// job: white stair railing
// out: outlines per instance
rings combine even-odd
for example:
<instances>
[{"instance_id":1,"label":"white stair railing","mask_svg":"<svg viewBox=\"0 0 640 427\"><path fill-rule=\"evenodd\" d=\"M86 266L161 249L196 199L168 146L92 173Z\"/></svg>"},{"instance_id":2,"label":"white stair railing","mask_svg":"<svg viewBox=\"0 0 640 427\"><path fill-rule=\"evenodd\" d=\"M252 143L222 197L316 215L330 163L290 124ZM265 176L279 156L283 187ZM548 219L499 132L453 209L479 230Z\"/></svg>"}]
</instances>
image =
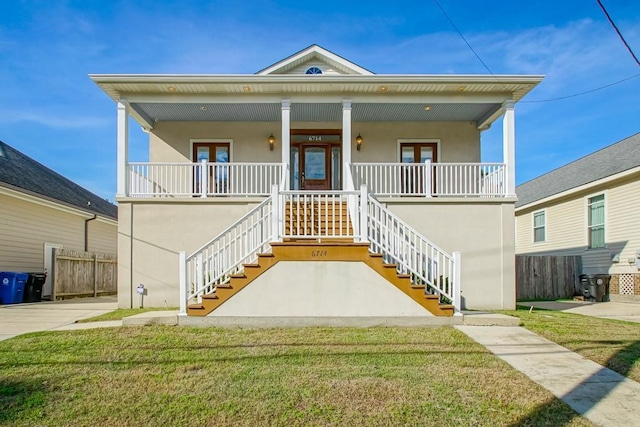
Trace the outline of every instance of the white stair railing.
<instances>
[{"instance_id":1,"label":"white stair railing","mask_svg":"<svg viewBox=\"0 0 640 427\"><path fill-rule=\"evenodd\" d=\"M369 195L367 204L368 214L368 235L371 253L382 253L386 263L397 264L398 273L410 275L414 284L425 285L427 292L441 295L441 301L453 304L456 314L460 313L461 304L460 283L460 252L455 252L450 255L434 244Z\"/></svg>"},{"instance_id":2,"label":"white stair railing","mask_svg":"<svg viewBox=\"0 0 640 427\"><path fill-rule=\"evenodd\" d=\"M273 233L272 226L274 210L273 196L270 196L240 219L192 254L187 257L185 252L180 252L180 315L186 315L186 307L189 301L199 302L203 295L215 292L217 286L227 283L232 275L241 272L244 264L254 263L258 258L258 254L270 252Z\"/></svg>"},{"instance_id":3,"label":"white stair railing","mask_svg":"<svg viewBox=\"0 0 640 427\"><path fill-rule=\"evenodd\" d=\"M227 283L233 274L242 272L243 264L255 263L260 253L271 252L270 242L290 238L311 238L320 240L324 238L353 238L360 241L370 241L369 250L374 253L382 253L386 262L398 264L398 273L411 274L413 283L425 285L428 292L440 295L442 300L449 300L458 315L461 307L460 284L460 253L454 252L451 256L424 237L368 194L365 185L358 191L282 191L274 184L270 196L223 232L189 256L180 251L180 315L185 315L188 302L199 302L203 295L215 292L217 286Z\"/></svg>"}]
</instances>

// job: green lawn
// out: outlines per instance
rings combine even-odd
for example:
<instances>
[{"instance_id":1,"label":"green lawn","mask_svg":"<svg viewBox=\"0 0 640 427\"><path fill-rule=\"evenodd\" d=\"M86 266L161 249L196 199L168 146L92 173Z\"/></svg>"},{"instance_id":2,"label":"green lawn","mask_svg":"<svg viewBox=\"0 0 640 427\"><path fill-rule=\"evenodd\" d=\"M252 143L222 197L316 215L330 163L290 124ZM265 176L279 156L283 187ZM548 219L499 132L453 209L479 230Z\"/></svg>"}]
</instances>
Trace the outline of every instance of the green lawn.
<instances>
[{"instance_id":1,"label":"green lawn","mask_svg":"<svg viewBox=\"0 0 640 427\"><path fill-rule=\"evenodd\" d=\"M455 329L449 328L321 328L242 330L203 329L153 326L35 333L0 342L0 424L20 426L180 426L223 425L244 426L369 425L484 426L549 425L586 426L591 424L543 389Z\"/></svg>"},{"instance_id":2,"label":"green lawn","mask_svg":"<svg viewBox=\"0 0 640 427\"><path fill-rule=\"evenodd\" d=\"M528 308L522 307L515 311L506 311L501 313L519 317L523 326L530 330L583 356L636 381L640 382L640 323L629 322L585 316L577 314L559 312L537 309L530 313Z\"/></svg>"}]
</instances>

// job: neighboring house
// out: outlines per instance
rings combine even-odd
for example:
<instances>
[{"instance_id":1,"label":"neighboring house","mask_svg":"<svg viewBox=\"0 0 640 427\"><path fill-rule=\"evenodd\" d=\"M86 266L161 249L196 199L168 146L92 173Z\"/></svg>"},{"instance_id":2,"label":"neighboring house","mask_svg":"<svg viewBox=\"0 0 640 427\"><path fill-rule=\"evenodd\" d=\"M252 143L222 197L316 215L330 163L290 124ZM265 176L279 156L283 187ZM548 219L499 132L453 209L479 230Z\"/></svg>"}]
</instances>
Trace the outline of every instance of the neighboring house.
<instances>
[{"instance_id":1,"label":"neighboring house","mask_svg":"<svg viewBox=\"0 0 640 427\"><path fill-rule=\"evenodd\" d=\"M0 140L0 271L26 272L41 273L51 271L51 257L53 248L59 248L115 254L117 247L117 207L60 175L8 145ZM46 297L51 295L50 277L48 276L41 296Z\"/></svg>"},{"instance_id":2,"label":"neighboring house","mask_svg":"<svg viewBox=\"0 0 640 427\"><path fill-rule=\"evenodd\" d=\"M517 244L516 253L534 255L579 255L582 259L582 269L584 274L608 274L612 275L610 291L613 299L640 299L640 214L640 133L602 149L516 187L519 200L516 204Z\"/></svg>"},{"instance_id":3,"label":"neighboring house","mask_svg":"<svg viewBox=\"0 0 640 427\"><path fill-rule=\"evenodd\" d=\"M472 309L511 309L515 307L514 259L515 147L514 105L543 79L539 76L489 75L377 75L315 44L252 75L93 75L89 76L117 105L119 240L119 303L122 308L137 305L137 287L144 284L146 306L180 305L182 315L240 316L404 316L452 313L464 307ZM497 163L481 163L480 133L502 117L504 161ZM129 116L149 133L149 162L129 162Z\"/></svg>"}]
</instances>

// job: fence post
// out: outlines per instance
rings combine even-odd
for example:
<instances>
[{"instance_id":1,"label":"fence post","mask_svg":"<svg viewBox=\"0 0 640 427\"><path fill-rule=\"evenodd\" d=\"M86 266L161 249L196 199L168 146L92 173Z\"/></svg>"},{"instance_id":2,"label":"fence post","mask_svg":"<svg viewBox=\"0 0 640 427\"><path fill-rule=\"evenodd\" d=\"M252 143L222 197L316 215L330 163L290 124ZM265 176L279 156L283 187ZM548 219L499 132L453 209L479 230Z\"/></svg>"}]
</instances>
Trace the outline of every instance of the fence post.
<instances>
[{"instance_id":1,"label":"fence post","mask_svg":"<svg viewBox=\"0 0 640 427\"><path fill-rule=\"evenodd\" d=\"M271 211L272 218L271 229L271 242L279 242L279 230L280 210L279 193L279 189L278 185L274 184L271 189L271 202L272 206Z\"/></svg>"},{"instance_id":2,"label":"fence post","mask_svg":"<svg viewBox=\"0 0 640 427\"><path fill-rule=\"evenodd\" d=\"M424 177L424 187L425 197L429 198L432 197L432 166L430 158L425 160Z\"/></svg>"},{"instance_id":3,"label":"fence post","mask_svg":"<svg viewBox=\"0 0 640 427\"><path fill-rule=\"evenodd\" d=\"M461 252L453 252L454 271L453 276L453 287L452 291L453 295L454 316L462 316L461 309Z\"/></svg>"},{"instance_id":4,"label":"fence post","mask_svg":"<svg viewBox=\"0 0 640 427\"><path fill-rule=\"evenodd\" d=\"M364 183L360 188L360 242L368 242L368 194L367 187Z\"/></svg>"},{"instance_id":5,"label":"fence post","mask_svg":"<svg viewBox=\"0 0 640 427\"><path fill-rule=\"evenodd\" d=\"M94 252L94 297L97 297L98 281L98 254Z\"/></svg>"},{"instance_id":6,"label":"fence post","mask_svg":"<svg viewBox=\"0 0 640 427\"><path fill-rule=\"evenodd\" d=\"M201 193L200 197L202 198L206 198L207 196L207 192L209 184L208 181L208 171L207 162L206 158L201 160L200 175L200 180L201 184L200 193Z\"/></svg>"},{"instance_id":7,"label":"fence post","mask_svg":"<svg viewBox=\"0 0 640 427\"><path fill-rule=\"evenodd\" d=\"M187 316L186 306L187 308L187 285L186 262L186 251L179 251L179 290L180 294L179 301L179 311L178 316Z\"/></svg>"},{"instance_id":8,"label":"fence post","mask_svg":"<svg viewBox=\"0 0 640 427\"><path fill-rule=\"evenodd\" d=\"M51 257L51 270L50 274L51 274L50 280L51 288L51 301L56 301L56 279L55 281L56 271L57 255L58 249L56 248L52 248Z\"/></svg>"}]
</instances>

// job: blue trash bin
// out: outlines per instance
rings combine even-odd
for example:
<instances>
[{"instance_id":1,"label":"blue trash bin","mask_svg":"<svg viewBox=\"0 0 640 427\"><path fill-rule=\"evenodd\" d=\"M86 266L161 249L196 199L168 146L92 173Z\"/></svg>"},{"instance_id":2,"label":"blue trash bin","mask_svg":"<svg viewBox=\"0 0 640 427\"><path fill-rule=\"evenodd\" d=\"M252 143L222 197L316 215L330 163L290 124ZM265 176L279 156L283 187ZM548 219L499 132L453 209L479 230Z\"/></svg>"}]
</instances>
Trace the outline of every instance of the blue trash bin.
<instances>
[{"instance_id":1,"label":"blue trash bin","mask_svg":"<svg viewBox=\"0 0 640 427\"><path fill-rule=\"evenodd\" d=\"M29 277L29 273L0 272L0 304L11 304L24 302L23 301L25 286Z\"/></svg>"}]
</instances>

